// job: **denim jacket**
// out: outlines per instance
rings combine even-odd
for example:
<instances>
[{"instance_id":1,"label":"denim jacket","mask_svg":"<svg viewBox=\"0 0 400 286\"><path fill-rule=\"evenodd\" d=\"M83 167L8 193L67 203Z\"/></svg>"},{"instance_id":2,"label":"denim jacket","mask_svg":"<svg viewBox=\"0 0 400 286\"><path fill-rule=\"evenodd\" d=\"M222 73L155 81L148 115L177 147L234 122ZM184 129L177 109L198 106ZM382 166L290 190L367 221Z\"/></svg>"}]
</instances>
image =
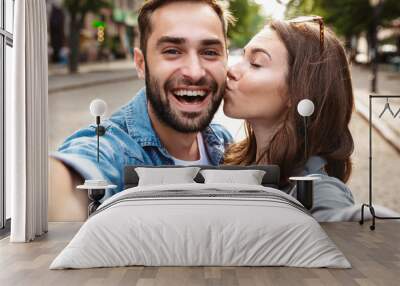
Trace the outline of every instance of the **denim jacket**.
<instances>
[{"instance_id":1,"label":"denim jacket","mask_svg":"<svg viewBox=\"0 0 400 286\"><path fill-rule=\"evenodd\" d=\"M85 179L105 179L110 183L117 185L117 189L107 189L105 198L123 190L123 170L125 165L174 165L174 161L159 139L152 126L148 113L146 93L144 87L133 99L102 123L107 130L105 135L100 137L100 160L97 164L97 139L95 129L95 124L74 133L65 140L56 152L52 152L51 156L61 161L73 169ZM225 128L218 124L212 123L201 132L211 165L218 165L223 163L223 156L225 149L232 141L232 136Z\"/></svg>"}]
</instances>

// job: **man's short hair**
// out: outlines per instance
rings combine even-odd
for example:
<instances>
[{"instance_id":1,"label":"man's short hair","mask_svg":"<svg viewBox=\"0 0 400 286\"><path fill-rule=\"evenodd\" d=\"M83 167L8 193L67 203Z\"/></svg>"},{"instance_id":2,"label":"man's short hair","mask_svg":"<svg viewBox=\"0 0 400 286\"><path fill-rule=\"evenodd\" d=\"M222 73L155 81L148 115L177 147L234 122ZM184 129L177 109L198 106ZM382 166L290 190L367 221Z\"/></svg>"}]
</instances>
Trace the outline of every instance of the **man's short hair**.
<instances>
[{"instance_id":1,"label":"man's short hair","mask_svg":"<svg viewBox=\"0 0 400 286\"><path fill-rule=\"evenodd\" d=\"M228 25L234 23L234 18L228 9L227 4L228 1L212 0L146 0L139 10L138 22L140 38L140 48L145 56L146 54L146 46L149 36L152 31L151 20L151 16L153 12L164 5L176 2L184 2L203 3L209 5L217 14L220 19L222 24L222 28L224 32L225 40L227 36Z\"/></svg>"}]
</instances>

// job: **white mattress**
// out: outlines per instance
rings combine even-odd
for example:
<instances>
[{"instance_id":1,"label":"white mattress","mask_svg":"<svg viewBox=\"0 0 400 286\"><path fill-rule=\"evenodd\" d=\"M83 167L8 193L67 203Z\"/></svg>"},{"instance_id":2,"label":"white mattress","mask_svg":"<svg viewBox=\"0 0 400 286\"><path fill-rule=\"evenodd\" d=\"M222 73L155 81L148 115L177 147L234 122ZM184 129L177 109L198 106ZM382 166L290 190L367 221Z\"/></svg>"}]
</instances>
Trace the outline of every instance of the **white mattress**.
<instances>
[{"instance_id":1,"label":"white mattress","mask_svg":"<svg viewBox=\"0 0 400 286\"><path fill-rule=\"evenodd\" d=\"M51 264L50 269L106 267L135 265L158 266L278 266L350 268L350 264L313 217L292 197L278 190L261 186L230 184L198 184L194 183L158 186L145 186L128 189L106 200L99 208L97 212L88 219L65 249L61 252Z\"/></svg>"}]
</instances>

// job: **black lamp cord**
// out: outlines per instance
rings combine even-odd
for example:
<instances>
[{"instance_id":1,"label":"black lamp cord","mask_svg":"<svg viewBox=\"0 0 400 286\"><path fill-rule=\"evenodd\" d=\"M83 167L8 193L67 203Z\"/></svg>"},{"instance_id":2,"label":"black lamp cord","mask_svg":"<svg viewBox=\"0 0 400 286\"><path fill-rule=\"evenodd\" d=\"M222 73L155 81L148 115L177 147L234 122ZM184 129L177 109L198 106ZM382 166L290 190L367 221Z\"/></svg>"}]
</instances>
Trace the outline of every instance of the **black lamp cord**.
<instances>
[{"instance_id":1,"label":"black lamp cord","mask_svg":"<svg viewBox=\"0 0 400 286\"><path fill-rule=\"evenodd\" d=\"M308 130L307 126L308 122L307 118L309 117L305 116L303 117L304 119L304 128L305 126L304 133L304 145L305 155L304 153L305 157L305 161L307 161L308 157L308 152L307 148L308 144Z\"/></svg>"},{"instance_id":2,"label":"black lamp cord","mask_svg":"<svg viewBox=\"0 0 400 286\"><path fill-rule=\"evenodd\" d=\"M99 144L100 136L103 136L111 125L106 128L104 126L100 125L100 116L96 116L96 123L97 127L95 127L95 129L97 137L97 161L99 164Z\"/></svg>"}]
</instances>

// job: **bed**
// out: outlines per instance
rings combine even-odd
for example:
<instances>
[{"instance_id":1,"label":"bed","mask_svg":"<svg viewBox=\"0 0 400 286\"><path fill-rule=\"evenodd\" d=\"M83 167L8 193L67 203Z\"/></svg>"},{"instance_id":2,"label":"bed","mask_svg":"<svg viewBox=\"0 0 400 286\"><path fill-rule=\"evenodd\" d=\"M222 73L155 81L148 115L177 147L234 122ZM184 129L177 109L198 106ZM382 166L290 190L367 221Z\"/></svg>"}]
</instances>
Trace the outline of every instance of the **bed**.
<instances>
[{"instance_id":1,"label":"bed","mask_svg":"<svg viewBox=\"0 0 400 286\"><path fill-rule=\"evenodd\" d=\"M103 202L99 208L90 217L71 241L50 265L50 269L112 267L136 265L153 266L276 266L309 267L350 268L350 263L322 229L319 224L300 203L290 196L274 187L279 180L279 168L275 166L238 167L228 166L219 167L199 166L199 169L239 170L248 170L254 168L265 171L260 184L216 183L203 182L202 176L199 172L191 183L140 185L137 166L130 166L125 169L126 189Z\"/></svg>"}]
</instances>

